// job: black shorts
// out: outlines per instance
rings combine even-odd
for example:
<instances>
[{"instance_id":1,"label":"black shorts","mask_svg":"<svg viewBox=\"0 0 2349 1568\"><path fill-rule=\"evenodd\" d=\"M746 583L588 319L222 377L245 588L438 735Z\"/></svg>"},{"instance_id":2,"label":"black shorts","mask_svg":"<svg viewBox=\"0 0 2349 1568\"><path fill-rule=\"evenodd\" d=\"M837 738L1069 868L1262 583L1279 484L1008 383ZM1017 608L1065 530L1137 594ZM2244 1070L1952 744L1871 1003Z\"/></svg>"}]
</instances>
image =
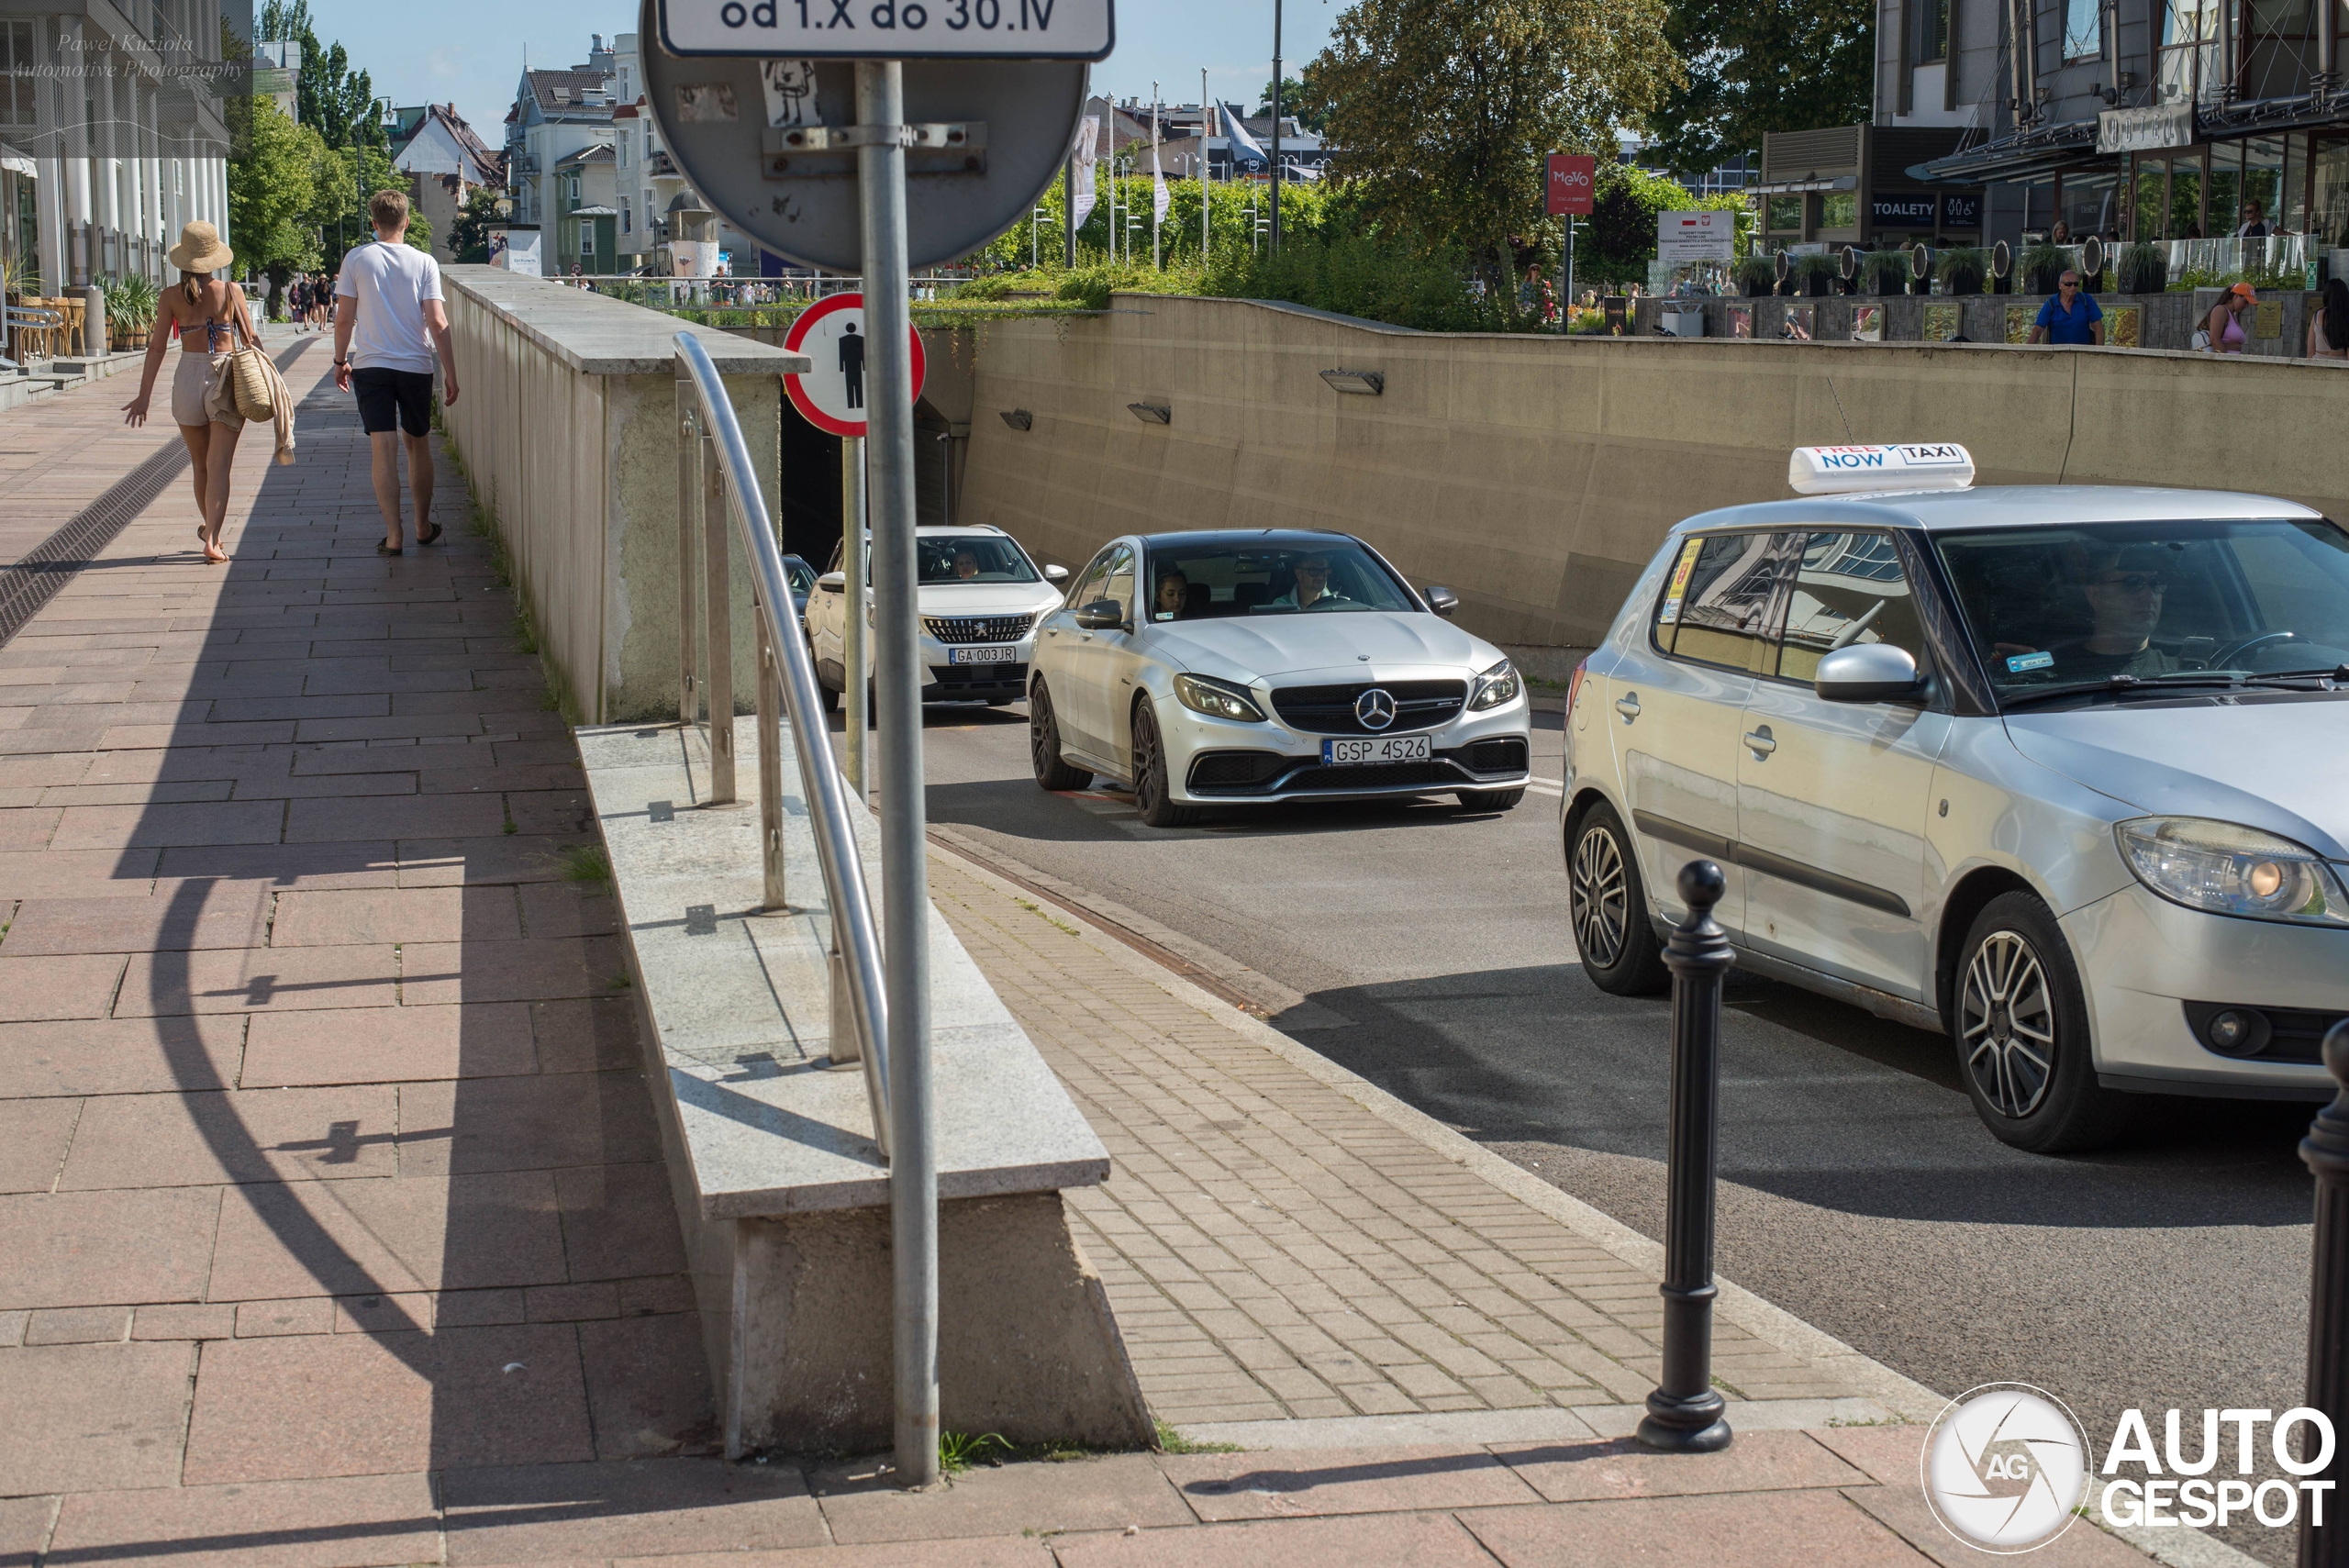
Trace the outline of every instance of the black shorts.
<instances>
[{"instance_id":1,"label":"black shorts","mask_svg":"<svg viewBox=\"0 0 2349 1568\"><path fill-rule=\"evenodd\" d=\"M410 437L424 437L429 432L434 378L430 373L415 373L379 367L354 369L351 373L352 385L366 434L391 433L395 424Z\"/></svg>"}]
</instances>

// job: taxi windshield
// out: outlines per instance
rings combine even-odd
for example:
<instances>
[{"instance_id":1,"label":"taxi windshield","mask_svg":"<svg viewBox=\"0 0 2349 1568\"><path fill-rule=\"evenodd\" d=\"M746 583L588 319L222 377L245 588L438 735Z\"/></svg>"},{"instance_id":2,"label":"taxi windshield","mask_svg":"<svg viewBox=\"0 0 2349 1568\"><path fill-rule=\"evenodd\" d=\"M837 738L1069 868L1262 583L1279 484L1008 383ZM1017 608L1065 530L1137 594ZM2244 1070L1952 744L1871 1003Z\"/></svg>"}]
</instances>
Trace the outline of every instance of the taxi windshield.
<instances>
[{"instance_id":1,"label":"taxi windshield","mask_svg":"<svg viewBox=\"0 0 2349 1568\"><path fill-rule=\"evenodd\" d=\"M2037 694L2176 680L2331 673L2349 661L2349 535L2326 519L2105 524L1941 535L1935 541L1976 648L2003 703Z\"/></svg>"},{"instance_id":2,"label":"taxi windshield","mask_svg":"<svg viewBox=\"0 0 2349 1568\"><path fill-rule=\"evenodd\" d=\"M916 542L919 564L918 582L923 584L943 584L963 582L992 584L1033 583L1040 580L1036 569L1015 541L1003 535L979 535L963 537L919 537Z\"/></svg>"},{"instance_id":3,"label":"taxi windshield","mask_svg":"<svg viewBox=\"0 0 2349 1568\"><path fill-rule=\"evenodd\" d=\"M1414 611L1419 607L1406 590L1369 552L1352 541L1294 546L1237 541L1205 541L1152 548L1147 571L1152 621L1247 616L1355 611Z\"/></svg>"}]
</instances>

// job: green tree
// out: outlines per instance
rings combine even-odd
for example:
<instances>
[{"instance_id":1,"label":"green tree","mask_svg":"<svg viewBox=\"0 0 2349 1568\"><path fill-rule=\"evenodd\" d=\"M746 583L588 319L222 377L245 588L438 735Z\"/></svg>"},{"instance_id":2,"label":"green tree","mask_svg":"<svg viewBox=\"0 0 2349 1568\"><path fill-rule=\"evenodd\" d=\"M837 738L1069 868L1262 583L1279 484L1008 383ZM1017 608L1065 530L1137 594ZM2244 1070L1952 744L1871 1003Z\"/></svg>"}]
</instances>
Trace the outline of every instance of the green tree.
<instances>
[{"instance_id":1,"label":"green tree","mask_svg":"<svg viewBox=\"0 0 2349 1568\"><path fill-rule=\"evenodd\" d=\"M1328 98L1317 82L1314 67L1309 63L1303 68L1301 77L1283 77L1281 83L1281 106L1285 117L1294 117L1303 129L1317 133L1326 128L1329 111ZM1271 84L1269 80L1252 114L1257 117L1268 117L1272 113Z\"/></svg>"},{"instance_id":2,"label":"green tree","mask_svg":"<svg viewBox=\"0 0 2349 1568\"><path fill-rule=\"evenodd\" d=\"M454 260L461 263L486 263L489 259L487 226L499 220L496 207L497 193L486 187L476 189L469 197L454 221L450 242Z\"/></svg>"},{"instance_id":3,"label":"green tree","mask_svg":"<svg viewBox=\"0 0 2349 1568\"><path fill-rule=\"evenodd\" d=\"M1371 226L1461 251L1506 300L1515 298L1518 266L1536 237L1554 253L1560 226L1544 216L1545 154L1562 150L1613 151L1617 126L1642 121L1682 73L1664 38L1663 0L1359 0L1336 19L1331 45L1310 68L1329 94L1329 134L1340 150L1333 174L1347 183Z\"/></svg>"},{"instance_id":4,"label":"green tree","mask_svg":"<svg viewBox=\"0 0 2349 1568\"><path fill-rule=\"evenodd\" d=\"M269 98L240 96L225 102L233 143L243 154L230 161L228 179L229 228L239 266L267 274L274 295L293 272L315 269L320 261L317 215L321 166L333 161L317 132L288 118Z\"/></svg>"},{"instance_id":5,"label":"green tree","mask_svg":"<svg viewBox=\"0 0 2349 1568\"><path fill-rule=\"evenodd\" d=\"M329 148L385 144L384 133L374 113L371 76L366 71L353 71L347 50L339 42L321 48L306 0L265 0L259 23L259 36L265 39L295 41L302 46L302 62L297 86L297 120L317 130Z\"/></svg>"},{"instance_id":6,"label":"green tree","mask_svg":"<svg viewBox=\"0 0 2349 1568\"><path fill-rule=\"evenodd\" d=\"M1665 28L1666 38L1687 62L1687 81L1665 95L1646 120L1667 166L1686 177L1697 177L1741 151L1758 153L1764 134L1862 123L1872 116L1876 7L1872 0L1755 0L1750 4L1719 0L1673 0Z\"/></svg>"}]
</instances>

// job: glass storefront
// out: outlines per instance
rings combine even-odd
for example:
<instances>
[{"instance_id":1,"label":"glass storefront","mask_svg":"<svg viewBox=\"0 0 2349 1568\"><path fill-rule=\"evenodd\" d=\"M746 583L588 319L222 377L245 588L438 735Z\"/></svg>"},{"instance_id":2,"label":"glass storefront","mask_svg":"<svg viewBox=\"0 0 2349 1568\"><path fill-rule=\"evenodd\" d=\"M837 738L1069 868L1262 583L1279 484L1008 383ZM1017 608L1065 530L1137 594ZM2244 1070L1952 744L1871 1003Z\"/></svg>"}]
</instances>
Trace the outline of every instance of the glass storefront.
<instances>
[{"instance_id":1,"label":"glass storefront","mask_svg":"<svg viewBox=\"0 0 2349 1568\"><path fill-rule=\"evenodd\" d=\"M2320 139L2316 143L2311 162L2314 187L2310 207L2308 231L2321 237L2329 247L2349 246L2349 139Z\"/></svg>"},{"instance_id":2,"label":"glass storefront","mask_svg":"<svg viewBox=\"0 0 2349 1568\"><path fill-rule=\"evenodd\" d=\"M1855 192L1829 192L1822 195L1819 227L1823 230L1854 230L1858 225L1858 199Z\"/></svg>"},{"instance_id":3,"label":"glass storefront","mask_svg":"<svg viewBox=\"0 0 2349 1568\"><path fill-rule=\"evenodd\" d=\"M1799 194L1773 195L1767 198L1767 229L1772 232L1798 232L1803 228L1804 197Z\"/></svg>"},{"instance_id":4,"label":"glass storefront","mask_svg":"<svg viewBox=\"0 0 2349 1568\"><path fill-rule=\"evenodd\" d=\"M2092 235L2116 238L2121 232L2121 216L2117 209L2117 197L2121 194L2117 174L2109 172L2065 173L2062 179L2057 216L2066 227L2068 240L2076 243Z\"/></svg>"},{"instance_id":5,"label":"glass storefront","mask_svg":"<svg viewBox=\"0 0 2349 1568\"><path fill-rule=\"evenodd\" d=\"M2300 228L2290 220L2291 203L2288 200L2285 174L2286 138L2273 136L2249 139L2241 143L2244 167L2240 202L2258 202L2264 220L2272 231ZM2240 203L2233 209L2235 225L2241 223ZM2219 213L2214 186L2213 213Z\"/></svg>"}]
</instances>

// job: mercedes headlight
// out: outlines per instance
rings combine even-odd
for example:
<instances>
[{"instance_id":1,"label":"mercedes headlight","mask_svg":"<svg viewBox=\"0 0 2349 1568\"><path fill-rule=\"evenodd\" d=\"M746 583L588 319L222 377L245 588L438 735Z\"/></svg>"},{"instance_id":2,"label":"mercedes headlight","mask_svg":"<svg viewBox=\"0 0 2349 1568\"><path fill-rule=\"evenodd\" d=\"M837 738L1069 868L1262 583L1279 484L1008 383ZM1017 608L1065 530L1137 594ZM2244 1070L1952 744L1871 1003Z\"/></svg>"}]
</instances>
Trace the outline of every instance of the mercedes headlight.
<instances>
[{"instance_id":1,"label":"mercedes headlight","mask_svg":"<svg viewBox=\"0 0 2349 1568\"><path fill-rule=\"evenodd\" d=\"M2140 881L2161 896L2188 907L2225 915L2302 923L2349 925L2349 897L2335 869L2300 845L2249 827L2195 817L2147 817L2121 822L2114 831L2122 856Z\"/></svg>"},{"instance_id":2,"label":"mercedes headlight","mask_svg":"<svg viewBox=\"0 0 2349 1568\"><path fill-rule=\"evenodd\" d=\"M1185 706L1207 716L1236 720L1263 721L1264 717L1248 689L1235 684L1186 673L1177 673L1172 678L1175 694Z\"/></svg>"},{"instance_id":3,"label":"mercedes headlight","mask_svg":"<svg viewBox=\"0 0 2349 1568\"><path fill-rule=\"evenodd\" d=\"M1513 700L1520 690L1520 679L1511 662L1504 660L1477 675L1469 706L1472 711L1480 711L1500 706Z\"/></svg>"}]
</instances>

